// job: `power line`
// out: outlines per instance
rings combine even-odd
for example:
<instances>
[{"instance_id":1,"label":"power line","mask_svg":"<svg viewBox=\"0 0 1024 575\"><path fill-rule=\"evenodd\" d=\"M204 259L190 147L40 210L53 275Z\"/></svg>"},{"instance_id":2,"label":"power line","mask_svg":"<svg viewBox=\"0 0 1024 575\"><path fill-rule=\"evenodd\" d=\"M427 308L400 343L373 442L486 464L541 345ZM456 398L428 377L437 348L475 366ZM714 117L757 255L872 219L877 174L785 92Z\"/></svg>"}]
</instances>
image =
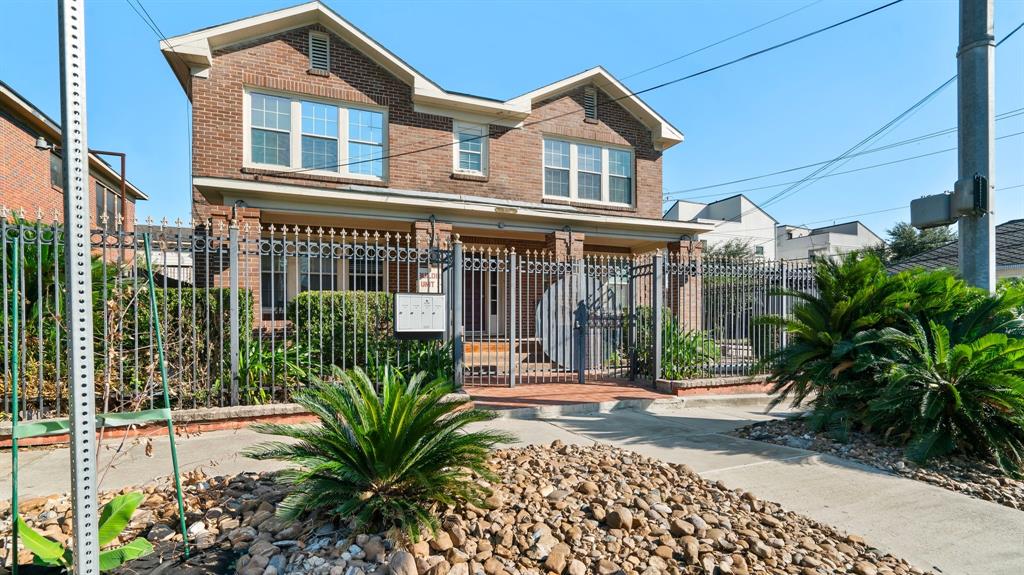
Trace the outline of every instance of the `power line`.
<instances>
[{"instance_id":1,"label":"power line","mask_svg":"<svg viewBox=\"0 0 1024 575\"><path fill-rule=\"evenodd\" d=\"M807 181L816 181L822 179L839 176L892 165L936 155L957 150L956 146L926 153L861 167L839 172L835 172L811 178L736 190L726 192L688 197L683 201L713 197L736 195L743 193L780 187ZM995 138L996 141L1024 135L1024 130Z\"/></svg>"},{"instance_id":2,"label":"power line","mask_svg":"<svg viewBox=\"0 0 1024 575\"><path fill-rule=\"evenodd\" d=\"M894 128L945 89L957 79L957 75L955 74L903 112L874 132L832 160L780 192L772 196L766 201L753 208L740 213L736 217L718 224L715 228L742 217L756 209L761 209L785 199L804 189L820 178L816 178L820 173L833 169L850 160L850 155L855 153L864 145L883 136ZM995 44L997 48L1012 37L1024 26L1024 21Z\"/></svg>"},{"instance_id":3,"label":"power line","mask_svg":"<svg viewBox=\"0 0 1024 575\"><path fill-rule=\"evenodd\" d=\"M662 67L681 60L752 32L809 8L823 1L824 0L815 0L810 3L776 17L744 30L676 57L621 77L622 80L628 79Z\"/></svg>"},{"instance_id":4,"label":"power line","mask_svg":"<svg viewBox=\"0 0 1024 575\"><path fill-rule=\"evenodd\" d=\"M747 177L729 181L678 190L664 193L666 197L736 184L788 173L826 164L829 161L821 161L760 175ZM848 156L852 158L895 148L950 134L956 133L957 127L952 127L946 129L924 134L882 146L868 149ZM1024 115L1024 107L1001 113L994 118L998 121ZM696 196L700 197L711 197L709 196Z\"/></svg>"},{"instance_id":5,"label":"power line","mask_svg":"<svg viewBox=\"0 0 1024 575\"><path fill-rule=\"evenodd\" d=\"M610 100L615 102L657 90L691 79L705 75L712 72L779 49L855 21L900 3L905 0L893 0L887 3L832 24L733 59L638 91L632 92ZM367 159L314 167L271 171L270 175L284 175L319 170L330 169L400 157L454 146L456 142L447 134L444 143L412 150L384 155ZM574 110L550 117L525 123L513 129L522 129L561 118L569 115L578 114L582 110ZM489 137L489 133L460 140L461 142L472 141Z\"/></svg>"}]
</instances>

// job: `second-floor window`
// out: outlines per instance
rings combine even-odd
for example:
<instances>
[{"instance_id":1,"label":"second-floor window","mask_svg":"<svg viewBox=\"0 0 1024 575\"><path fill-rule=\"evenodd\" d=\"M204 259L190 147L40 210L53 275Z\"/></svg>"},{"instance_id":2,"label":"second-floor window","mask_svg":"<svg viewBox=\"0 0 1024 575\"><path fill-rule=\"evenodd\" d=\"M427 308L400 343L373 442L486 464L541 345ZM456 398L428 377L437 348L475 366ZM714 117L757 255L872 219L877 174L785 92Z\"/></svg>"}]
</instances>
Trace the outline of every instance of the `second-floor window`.
<instances>
[{"instance_id":1,"label":"second-floor window","mask_svg":"<svg viewBox=\"0 0 1024 575\"><path fill-rule=\"evenodd\" d=\"M544 172L544 196L619 205L633 205L633 154L629 150L548 138L544 142L543 160Z\"/></svg>"},{"instance_id":2,"label":"second-floor window","mask_svg":"<svg viewBox=\"0 0 1024 575\"><path fill-rule=\"evenodd\" d=\"M249 137L246 163L256 166L298 169L308 173L327 173L360 178L383 179L385 171L385 137L386 124L384 111L356 106L252 92L248 94L249 110L246 129Z\"/></svg>"},{"instance_id":3,"label":"second-floor window","mask_svg":"<svg viewBox=\"0 0 1024 575\"><path fill-rule=\"evenodd\" d=\"M454 170L457 172L478 175L486 175L487 161L488 127L484 125L455 122L454 127L455 137L457 145Z\"/></svg>"}]
</instances>

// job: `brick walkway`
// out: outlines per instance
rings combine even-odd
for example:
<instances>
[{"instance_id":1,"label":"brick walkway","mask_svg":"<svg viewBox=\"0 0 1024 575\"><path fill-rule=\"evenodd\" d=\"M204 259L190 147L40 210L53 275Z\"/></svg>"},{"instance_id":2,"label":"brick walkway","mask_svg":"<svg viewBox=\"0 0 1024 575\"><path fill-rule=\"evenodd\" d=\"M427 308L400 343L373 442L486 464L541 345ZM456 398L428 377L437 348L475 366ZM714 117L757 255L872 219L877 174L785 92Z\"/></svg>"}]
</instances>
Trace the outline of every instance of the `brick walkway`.
<instances>
[{"instance_id":1,"label":"brick walkway","mask_svg":"<svg viewBox=\"0 0 1024 575\"><path fill-rule=\"evenodd\" d=\"M628 399L657 399L671 396L660 393L649 387L618 381L577 384L555 383L521 385L513 388L472 386L465 387L477 406L493 409L503 409L523 407L535 407L549 405L564 405L578 403L589 403Z\"/></svg>"}]
</instances>

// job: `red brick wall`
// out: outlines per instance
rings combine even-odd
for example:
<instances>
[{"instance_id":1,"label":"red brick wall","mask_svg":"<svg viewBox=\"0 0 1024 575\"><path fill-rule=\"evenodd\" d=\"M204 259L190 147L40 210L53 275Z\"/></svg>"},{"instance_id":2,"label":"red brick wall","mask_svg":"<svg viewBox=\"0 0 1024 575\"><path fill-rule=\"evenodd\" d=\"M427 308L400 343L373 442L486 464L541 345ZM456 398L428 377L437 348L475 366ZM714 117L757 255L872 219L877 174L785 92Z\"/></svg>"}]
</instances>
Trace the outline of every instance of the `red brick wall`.
<instances>
[{"instance_id":1,"label":"red brick wall","mask_svg":"<svg viewBox=\"0 0 1024 575\"><path fill-rule=\"evenodd\" d=\"M60 188L51 186L50 173L50 151L35 149L37 133L8 116L6 111L0 111L0 205L13 211L22 209L26 218L35 222L38 210L42 210L43 222L51 222L55 217L61 222L63 218L63 194ZM96 223L96 207L95 194L97 178L90 174L90 210ZM135 205L129 201L127 221L134 222ZM119 192L119 184L104 181L114 192Z\"/></svg>"},{"instance_id":2,"label":"red brick wall","mask_svg":"<svg viewBox=\"0 0 1024 575\"><path fill-rule=\"evenodd\" d=\"M410 87L334 36L331 40L331 74L326 77L308 73L307 42L309 28L304 27L216 51L209 79L193 78L194 175L312 185L329 188L353 182L344 178L293 174L285 176L243 169L243 87L247 86L387 107L389 152L395 154L451 141L452 119L414 112ZM542 135L555 134L634 147L636 161L637 209L585 208L595 212L615 212L660 219L661 213L661 153L654 149L649 130L602 93L600 97L598 123L584 123L582 112L516 130L491 125L489 143L489 175L485 182L452 178L452 146L388 159L388 180L381 184L396 188L444 192L538 202L542 201ZM537 105L527 124L581 109L582 89ZM201 207L196 210L201 217L207 212Z\"/></svg>"}]
</instances>

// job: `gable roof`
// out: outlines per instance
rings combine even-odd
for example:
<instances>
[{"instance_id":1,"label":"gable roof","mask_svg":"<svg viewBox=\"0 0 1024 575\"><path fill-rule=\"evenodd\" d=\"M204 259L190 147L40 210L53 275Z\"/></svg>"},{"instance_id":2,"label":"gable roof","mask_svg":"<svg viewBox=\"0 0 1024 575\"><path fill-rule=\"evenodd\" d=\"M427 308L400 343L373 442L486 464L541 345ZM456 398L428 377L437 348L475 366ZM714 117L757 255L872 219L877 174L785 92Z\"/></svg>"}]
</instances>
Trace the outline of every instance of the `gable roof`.
<instances>
[{"instance_id":1,"label":"gable roof","mask_svg":"<svg viewBox=\"0 0 1024 575\"><path fill-rule=\"evenodd\" d=\"M654 142L662 150L682 141L681 133L600 66L593 68L509 100L500 100L445 90L321 2L317 0L233 21L162 40L160 48L186 93L191 97L190 76L208 77L215 50L244 41L314 24L322 25L350 45L412 88L413 100L418 106L476 114L518 124L531 114L533 103L587 84L595 83L652 131Z\"/></svg>"},{"instance_id":2,"label":"gable roof","mask_svg":"<svg viewBox=\"0 0 1024 575\"><path fill-rule=\"evenodd\" d=\"M648 105L600 65L526 93L508 101L508 103L530 106L541 101L570 91L585 85L593 85L599 88L642 123L654 130L654 139L659 147L666 148L683 141L684 137L682 133L652 109Z\"/></svg>"},{"instance_id":3,"label":"gable roof","mask_svg":"<svg viewBox=\"0 0 1024 575\"><path fill-rule=\"evenodd\" d=\"M51 143L59 145L62 138L60 124L45 113L4 82L0 80L0 108L8 110L33 130L42 135ZM101 174L113 182L119 183L121 179L119 172L97 155L90 151L89 156L90 169ZM148 200L148 196L129 181L125 181L127 193L138 199Z\"/></svg>"},{"instance_id":4,"label":"gable roof","mask_svg":"<svg viewBox=\"0 0 1024 575\"><path fill-rule=\"evenodd\" d=\"M995 227L996 253L996 268L1024 267L1024 218L1005 222ZM944 268L955 269L959 268L959 242L955 240L928 251L921 253L889 266L889 270L895 272L916 268L935 269Z\"/></svg>"}]
</instances>

